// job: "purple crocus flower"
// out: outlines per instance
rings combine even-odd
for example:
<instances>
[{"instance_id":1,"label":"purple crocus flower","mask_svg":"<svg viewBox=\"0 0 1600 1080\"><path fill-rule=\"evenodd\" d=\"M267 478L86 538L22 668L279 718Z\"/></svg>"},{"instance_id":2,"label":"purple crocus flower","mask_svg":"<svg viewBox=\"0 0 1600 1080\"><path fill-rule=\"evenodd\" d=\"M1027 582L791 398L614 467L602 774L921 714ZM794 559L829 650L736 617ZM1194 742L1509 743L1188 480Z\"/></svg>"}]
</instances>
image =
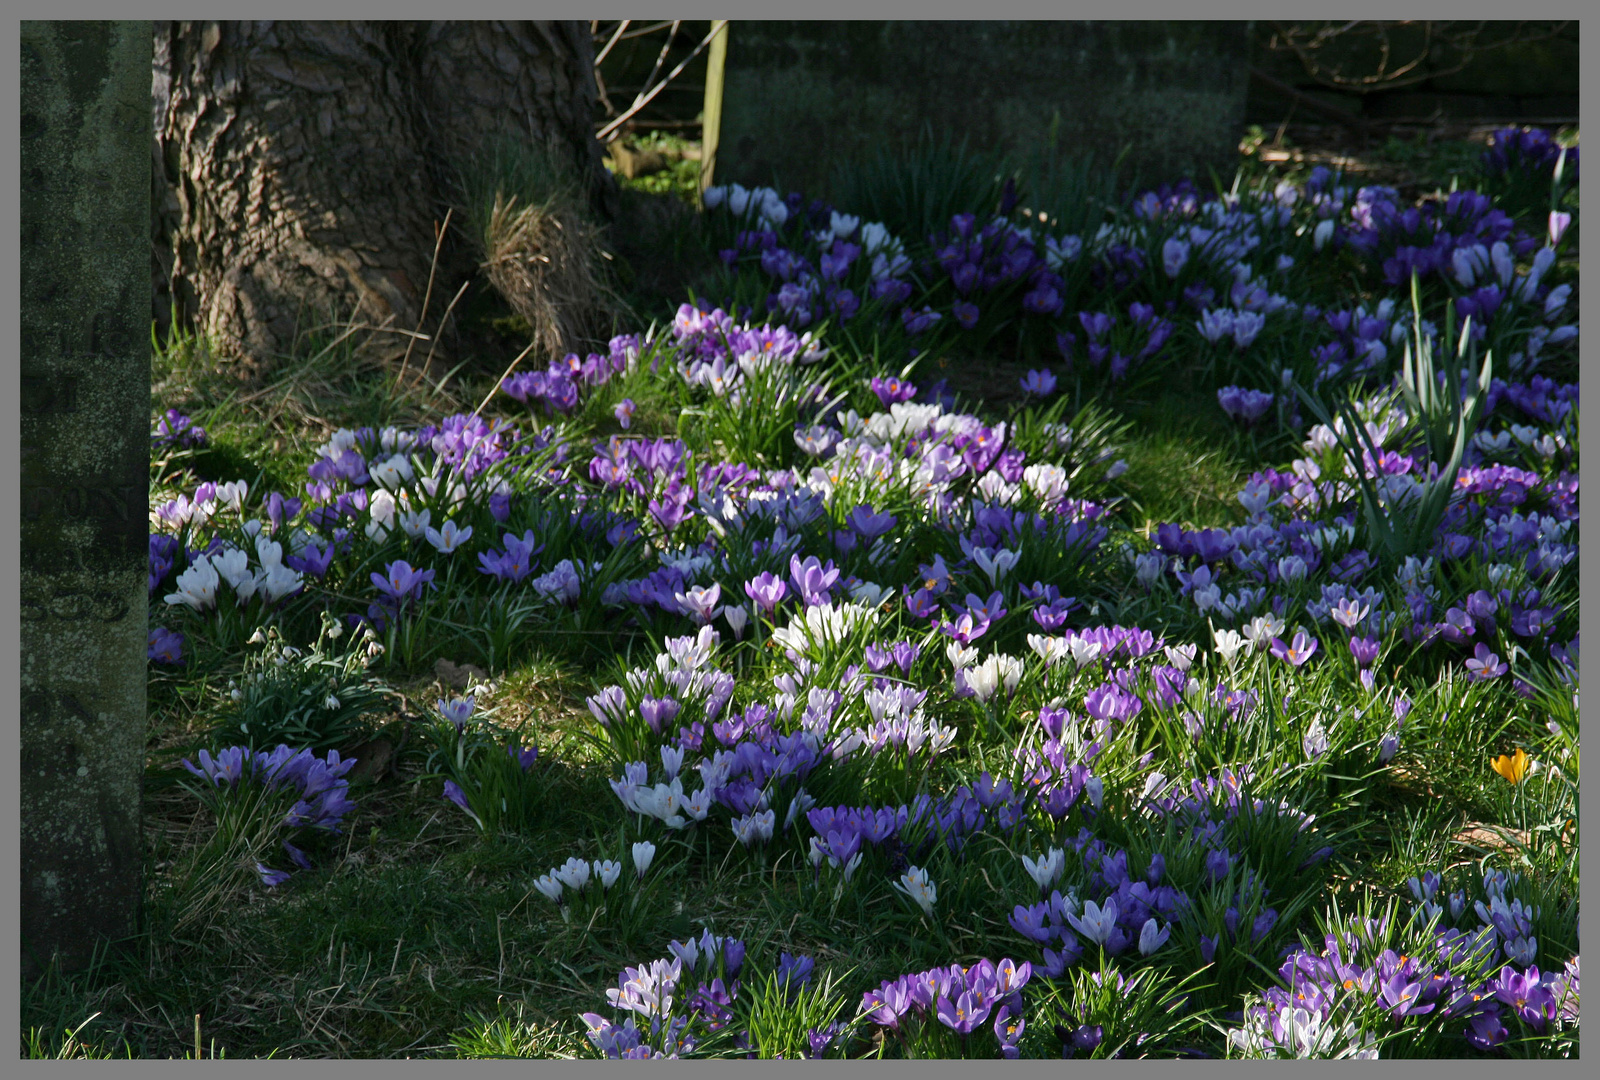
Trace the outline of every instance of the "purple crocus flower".
<instances>
[{"instance_id":1,"label":"purple crocus flower","mask_svg":"<svg viewBox=\"0 0 1600 1080\"><path fill-rule=\"evenodd\" d=\"M898 518L890 513L876 514L870 505L862 504L852 510L848 517L848 524L860 536L863 541L869 543L893 529L898 522Z\"/></svg>"},{"instance_id":2,"label":"purple crocus flower","mask_svg":"<svg viewBox=\"0 0 1600 1080\"><path fill-rule=\"evenodd\" d=\"M1544 985L1538 967L1530 967L1520 975L1511 965L1506 965L1495 979L1486 984L1486 988L1500 1001L1514 1009L1522 1020L1537 1031L1543 1031L1547 1021L1556 1015L1556 1000L1548 987Z\"/></svg>"},{"instance_id":3,"label":"purple crocus flower","mask_svg":"<svg viewBox=\"0 0 1600 1080\"><path fill-rule=\"evenodd\" d=\"M908 308L904 309L901 314L906 333L911 336L916 336L934 325L943 317L926 304L920 312L915 312Z\"/></svg>"},{"instance_id":4,"label":"purple crocus flower","mask_svg":"<svg viewBox=\"0 0 1600 1080\"><path fill-rule=\"evenodd\" d=\"M1049 905L1044 902L1027 907L1018 904L1008 920L1013 929L1025 937L1041 945L1049 943L1054 935L1053 927L1049 923Z\"/></svg>"},{"instance_id":5,"label":"purple crocus flower","mask_svg":"<svg viewBox=\"0 0 1600 1080\"><path fill-rule=\"evenodd\" d=\"M1102 312L1089 312L1083 311L1079 313L1079 320L1090 340L1097 341L1111 330L1116 322L1116 316Z\"/></svg>"},{"instance_id":6,"label":"purple crocus flower","mask_svg":"<svg viewBox=\"0 0 1600 1080\"><path fill-rule=\"evenodd\" d=\"M529 772L538 759L539 752L536 747L522 748L519 741L513 741L507 744L508 755L518 764L524 773Z\"/></svg>"},{"instance_id":7,"label":"purple crocus flower","mask_svg":"<svg viewBox=\"0 0 1600 1080\"><path fill-rule=\"evenodd\" d=\"M261 863L256 863L256 869L265 887L271 889L278 887L288 880L291 876L289 872L272 869Z\"/></svg>"},{"instance_id":8,"label":"purple crocus flower","mask_svg":"<svg viewBox=\"0 0 1600 1080\"><path fill-rule=\"evenodd\" d=\"M907 609L914 617L925 619L930 619L939 614L940 608L937 599L937 594L925 588L913 591L908 587L903 587L902 591L906 601Z\"/></svg>"},{"instance_id":9,"label":"purple crocus flower","mask_svg":"<svg viewBox=\"0 0 1600 1080\"><path fill-rule=\"evenodd\" d=\"M807 956L794 956L787 952L782 952L775 973L776 980L783 989L787 998L792 1001L802 987L810 982L814 968L814 960Z\"/></svg>"},{"instance_id":10,"label":"purple crocus flower","mask_svg":"<svg viewBox=\"0 0 1600 1080\"><path fill-rule=\"evenodd\" d=\"M147 648L147 659L163 664L174 665L182 663L184 638L181 633L162 627L157 627L149 632Z\"/></svg>"},{"instance_id":11,"label":"purple crocus flower","mask_svg":"<svg viewBox=\"0 0 1600 1080\"><path fill-rule=\"evenodd\" d=\"M1204 866L1207 880L1209 884L1216 884L1225 878L1231 870L1233 860L1227 848L1226 847L1208 852L1204 861Z\"/></svg>"},{"instance_id":12,"label":"purple crocus flower","mask_svg":"<svg viewBox=\"0 0 1600 1080\"><path fill-rule=\"evenodd\" d=\"M1359 669L1369 668L1377 659L1380 651L1380 643L1376 638L1366 637L1352 637L1349 642L1349 648Z\"/></svg>"},{"instance_id":13,"label":"purple crocus flower","mask_svg":"<svg viewBox=\"0 0 1600 1080\"><path fill-rule=\"evenodd\" d=\"M1169 278L1176 278L1188 261L1191 245L1174 237L1165 241L1162 250L1163 269Z\"/></svg>"},{"instance_id":14,"label":"purple crocus flower","mask_svg":"<svg viewBox=\"0 0 1600 1080\"><path fill-rule=\"evenodd\" d=\"M893 646L892 653L896 664L904 674L909 675L912 666L920 654L921 646L911 641L900 641Z\"/></svg>"},{"instance_id":15,"label":"purple crocus flower","mask_svg":"<svg viewBox=\"0 0 1600 1080\"><path fill-rule=\"evenodd\" d=\"M901 1018L911 1010L913 1003L907 977L903 976L896 980L883 983L879 990L866 992L863 996L861 1009L873 1023L889 1028L897 1028Z\"/></svg>"},{"instance_id":16,"label":"purple crocus flower","mask_svg":"<svg viewBox=\"0 0 1600 1080\"><path fill-rule=\"evenodd\" d=\"M639 707L640 713L653 733L660 734L664 726L672 721L680 711L680 703L671 697L660 698L646 697L641 700Z\"/></svg>"},{"instance_id":17,"label":"purple crocus flower","mask_svg":"<svg viewBox=\"0 0 1600 1080\"><path fill-rule=\"evenodd\" d=\"M1471 1016L1464 1034L1469 1044L1480 1050L1490 1050L1502 1044L1509 1036L1509 1032L1502 1021L1500 1011L1497 1007L1479 1012Z\"/></svg>"},{"instance_id":18,"label":"purple crocus flower","mask_svg":"<svg viewBox=\"0 0 1600 1080\"><path fill-rule=\"evenodd\" d=\"M688 513L689 491L679 488L675 480L672 486L659 498L652 498L647 505L648 512L667 533L673 532L682 522Z\"/></svg>"},{"instance_id":19,"label":"purple crocus flower","mask_svg":"<svg viewBox=\"0 0 1600 1080\"><path fill-rule=\"evenodd\" d=\"M1047 396L1055 390L1057 384L1057 380L1053 373L1047 370L1030 370L1021 381L1021 387L1025 394L1032 396Z\"/></svg>"},{"instance_id":20,"label":"purple crocus flower","mask_svg":"<svg viewBox=\"0 0 1600 1080\"><path fill-rule=\"evenodd\" d=\"M909 400L917 395L917 387L909 382L895 377L873 377L870 382L870 386L886 410L893 404Z\"/></svg>"},{"instance_id":21,"label":"purple crocus flower","mask_svg":"<svg viewBox=\"0 0 1600 1080\"><path fill-rule=\"evenodd\" d=\"M313 864L304 851L285 840L281 845L294 863L300 868L308 870L313 868Z\"/></svg>"}]
</instances>

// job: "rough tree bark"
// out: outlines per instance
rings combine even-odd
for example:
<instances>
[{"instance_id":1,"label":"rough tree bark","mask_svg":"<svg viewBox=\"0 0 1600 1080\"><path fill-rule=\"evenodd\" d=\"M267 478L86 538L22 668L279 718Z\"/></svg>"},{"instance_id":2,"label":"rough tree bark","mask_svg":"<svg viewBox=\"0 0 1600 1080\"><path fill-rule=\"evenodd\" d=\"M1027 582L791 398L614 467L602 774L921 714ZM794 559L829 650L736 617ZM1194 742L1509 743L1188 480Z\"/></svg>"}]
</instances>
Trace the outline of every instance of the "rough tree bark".
<instances>
[{"instance_id":1,"label":"rough tree bark","mask_svg":"<svg viewBox=\"0 0 1600 1080\"><path fill-rule=\"evenodd\" d=\"M614 214L617 195L592 132L592 42L585 22L259 22L157 22L154 53L156 320L164 326L172 309L255 373L289 351L297 333L335 317L409 331L418 327L439 223L446 217L458 168L492 140L509 136L551 148L584 178L594 210ZM473 265L473 252L453 223L436 272L427 333ZM396 354L405 348L402 334L380 334Z\"/></svg>"}]
</instances>

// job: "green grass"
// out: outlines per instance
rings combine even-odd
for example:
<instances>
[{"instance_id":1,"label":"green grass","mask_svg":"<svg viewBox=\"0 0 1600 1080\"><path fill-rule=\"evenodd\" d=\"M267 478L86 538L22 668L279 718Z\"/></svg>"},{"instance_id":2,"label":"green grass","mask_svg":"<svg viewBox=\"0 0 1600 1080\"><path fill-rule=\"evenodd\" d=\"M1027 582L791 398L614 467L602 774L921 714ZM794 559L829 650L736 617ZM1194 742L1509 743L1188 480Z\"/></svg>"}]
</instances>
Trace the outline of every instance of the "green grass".
<instances>
[{"instance_id":1,"label":"green grass","mask_svg":"<svg viewBox=\"0 0 1600 1080\"><path fill-rule=\"evenodd\" d=\"M177 894L169 886L207 840L213 822L177 782L176 759L210 743L212 728L231 711L226 682L243 670L239 657L202 656L196 675L151 673L145 903L140 936L76 975L52 969L23 989L20 1044L24 1057L193 1057L198 1014L202 1057L592 1057L578 1013L601 1010L621 968L666 954L667 943L707 927L748 941L753 971L764 976L782 951L815 957L818 977L833 974L848 1019L863 990L902 973L979 956L1034 956L1005 920L1013 902L1030 897L1017 856L1038 851L985 834L959 862L939 851L926 862L939 885L939 920L924 922L878 871L848 890L820 889L793 842L762 859L697 832L648 833L620 807L608 783L618 771L583 699L653 657L649 642L600 626L592 636L621 657L544 638L497 664L479 703L541 750L542 811L527 829L484 837L427 775L426 716L449 689L423 664L385 667L391 698L374 722L396 747L393 773L353 785L344 832L316 847L317 866L270 894L251 884ZM1406 879L1426 867L1520 866L1538 885L1546 949L1576 948L1577 859L1562 824L1577 815L1559 780L1543 776L1513 788L1488 768L1488 758L1521 745L1558 760L1539 713L1503 688L1431 677L1388 660L1372 697L1351 690L1349 660L1329 634L1323 663L1289 701L1261 658L1243 662L1271 693L1252 721L1198 742L1153 727L1105 748L1108 836L1143 856L1175 842L1118 809L1147 749L1173 755L1169 770L1191 775L1219 760L1277 761L1285 741L1279 722L1304 724L1313 708L1332 716L1330 765L1291 770L1268 791L1315 808L1323 835L1338 838L1339 858L1323 877L1273 857L1288 830L1267 815L1244 836L1284 912L1320 913L1326 901L1407 898ZM394 383L392 374L364 361L353 337L313 333L261 383L246 387L217 368L201 341L176 334L154 356L157 401L187 411L212 434L212 449L172 462L170 482L239 478L296 493L316 445L339 426L406 424L477 406L500 373L501 363L467 364L446 381ZM1293 457L1295 447L1239 433L1209 395L1180 379L1110 399L1103 422L1128 470L1112 487L1120 520L1135 534L1166 520L1199 527L1243 520L1236 495L1251 471ZM676 435L685 399L662 381L638 375L610 382L569 420L578 442L617 433L611 408L625 396L638 403L632 433ZM1111 582L1086 574L1084 597L1120 619L1207 640L1192 606ZM1021 362L957 356L916 378L947 376L966 402L991 421L1009 415ZM600 906L575 902L569 918L532 887L536 877L572 856L622 861L624 879ZM1175 946L1168 982L1095 1007L1161 1013L1159 995L1204 966L1193 940ZM1416 703L1394 770L1371 768L1371 748L1389 725L1388 695L1402 690ZM640 253L666 265L696 234L667 219ZM778 667L746 649L735 702L743 705ZM632 294L665 319L659 301L688 277L668 267ZM628 844L649 834L661 849L643 887L633 886ZM934 714L968 732L986 720L971 702L932 700ZM503 307L486 300L462 309L470 324L515 333ZM1195 1001L1219 1013L1239 1005L1203 978ZM977 761L928 776L932 786L972 779ZM681 175L671 173L666 195L632 187L630 199L683 198ZM424 645L457 662L472 658L458 641L432 640ZM778 1011L766 1046L800 1038ZM1513 834L1510 854L1493 853L1483 825ZM1195 1013L1173 1038L1207 1040ZM1290 942L1291 917L1269 939L1273 950ZM999 769L1006 755L986 746L985 762ZM1048 1052L1042 1027L1028 1046Z\"/></svg>"}]
</instances>

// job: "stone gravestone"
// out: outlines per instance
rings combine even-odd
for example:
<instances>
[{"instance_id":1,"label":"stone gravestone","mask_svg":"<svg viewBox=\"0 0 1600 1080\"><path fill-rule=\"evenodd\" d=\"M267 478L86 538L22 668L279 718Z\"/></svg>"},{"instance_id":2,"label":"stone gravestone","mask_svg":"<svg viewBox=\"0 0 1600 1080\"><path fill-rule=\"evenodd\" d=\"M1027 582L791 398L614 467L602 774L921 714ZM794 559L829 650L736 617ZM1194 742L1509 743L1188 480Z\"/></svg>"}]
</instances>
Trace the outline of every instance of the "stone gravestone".
<instances>
[{"instance_id":1,"label":"stone gravestone","mask_svg":"<svg viewBox=\"0 0 1600 1080\"><path fill-rule=\"evenodd\" d=\"M146 731L147 556L150 383L150 217L152 30L148 21L23 22L21 26L21 614L21 928L24 973L35 972L55 954L67 970L84 967L97 946L133 932L141 894L141 805Z\"/></svg>"},{"instance_id":2,"label":"stone gravestone","mask_svg":"<svg viewBox=\"0 0 1600 1080\"><path fill-rule=\"evenodd\" d=\"M1021 158L1055 132L1055 145L1064 151L1092 150L1096 161L1107 166L1131 143L1127 165L1151 185L1187 173L1208 184L1210 166L1231 179L1244 118L1250 45L1247 22L1190 21L735 21L729 31L717 180L748 185L773 183L813 196L823 194L835 163L898 148L930 123L937 138L949 133L975 150L1004 150Z\"/></svg>"}]
</instances>

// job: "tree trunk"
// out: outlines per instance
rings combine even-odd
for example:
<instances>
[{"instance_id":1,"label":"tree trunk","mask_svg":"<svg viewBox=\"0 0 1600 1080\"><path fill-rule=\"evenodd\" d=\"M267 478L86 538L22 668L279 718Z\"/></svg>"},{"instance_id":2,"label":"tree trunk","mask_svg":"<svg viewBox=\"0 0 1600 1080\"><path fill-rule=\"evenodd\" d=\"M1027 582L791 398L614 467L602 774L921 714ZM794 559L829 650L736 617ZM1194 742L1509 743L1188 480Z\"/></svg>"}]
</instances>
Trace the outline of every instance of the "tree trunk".
<instances>
[{"instance_id":1,"label":"tree trunk","mask_svg":"<svg viewBox=\"0 0 1600 1080\"><path fill-rule=\"evenodd\" d=\"M405 331L434 332L447 304L477 261L458 206L439 258L425 325L423 310L438 229L456 196L457 171L495 139L509 137L548 148L583 180L593 209L609 216L617 198L591 127L595 87L588 24L579 22L264 22L156 23L153 88L156 165L156 319L163 325L172 310L255 373L291 351L297 336L316 326L357 321L389 331L374 335L373 343L395 357L405 350Z\"/></svg>"}]
</instances>

